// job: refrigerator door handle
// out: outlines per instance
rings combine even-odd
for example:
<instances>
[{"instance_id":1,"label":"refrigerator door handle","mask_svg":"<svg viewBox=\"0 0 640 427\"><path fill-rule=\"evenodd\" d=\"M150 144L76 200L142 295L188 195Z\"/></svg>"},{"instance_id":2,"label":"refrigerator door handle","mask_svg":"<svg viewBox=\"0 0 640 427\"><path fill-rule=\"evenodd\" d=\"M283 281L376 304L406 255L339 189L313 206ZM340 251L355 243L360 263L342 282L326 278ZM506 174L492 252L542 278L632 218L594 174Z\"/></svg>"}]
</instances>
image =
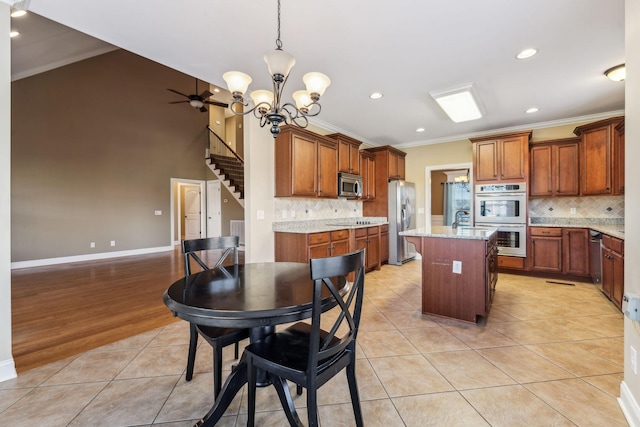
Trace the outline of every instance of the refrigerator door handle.
<instances>
[{"instance_id":1,"label":"refrigerator door handle","mask_svg":"<svg viewBox=\"0 0 640 427\"><path fill-rule=\"evenodd\" d=\"M405 209L401 209L401 219L404 223L406 216L405 211L406 213Z\"/></svg>"}]
</instances>

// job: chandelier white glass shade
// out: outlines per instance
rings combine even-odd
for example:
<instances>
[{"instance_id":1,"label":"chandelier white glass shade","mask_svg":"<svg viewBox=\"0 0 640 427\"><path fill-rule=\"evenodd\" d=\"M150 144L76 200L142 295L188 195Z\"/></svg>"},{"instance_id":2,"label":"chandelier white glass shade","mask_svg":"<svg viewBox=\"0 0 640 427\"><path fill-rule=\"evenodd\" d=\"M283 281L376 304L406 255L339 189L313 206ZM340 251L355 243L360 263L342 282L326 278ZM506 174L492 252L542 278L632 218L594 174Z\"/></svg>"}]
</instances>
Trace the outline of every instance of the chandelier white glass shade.
<instances>
[{"instance_id":1,"label":"chandelier white glass shade","mask_svg":"<svg viewBox=\"0 0 640 427\"><path fill-rule=\"evenodd\" d=\"M290 72L296 61L293 56L282 50L282 43L280 39L280 0L278 0L278 33L276 41L276 49L265 54L264 58L271 76L273 87L272 91L264 90L256 90L249 93L255 107L245 111L250 104L243 99L252 80L250 76L238 71L230 71L223 74L224 79L230 92L232 93L233 99L229 106L230 110L237 115L245 115L251 113L260 120L260 126L264 127L267 123L271 126L270 130L274 138L279 134L281 123L292 124L305 129L308 125L308 117L317 116L321 110L321 106L318 101L330 84L330 80L326 75L316 72L311 72L304 75L303 80L307 90L300 90L293 93L295 104L282 102L282 96L284 87Z\"/></svg>"}]
</instances>

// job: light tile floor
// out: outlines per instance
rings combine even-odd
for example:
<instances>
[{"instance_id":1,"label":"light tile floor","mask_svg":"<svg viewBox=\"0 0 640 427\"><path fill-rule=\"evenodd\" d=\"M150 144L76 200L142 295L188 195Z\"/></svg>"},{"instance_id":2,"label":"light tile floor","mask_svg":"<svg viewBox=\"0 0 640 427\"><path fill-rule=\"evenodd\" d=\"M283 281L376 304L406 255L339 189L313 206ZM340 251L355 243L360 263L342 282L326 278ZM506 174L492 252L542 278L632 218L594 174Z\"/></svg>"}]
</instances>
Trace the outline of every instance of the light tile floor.
<instances>
[{"instance_id":1,"label":"light tile floor","mask_svg":"<svg viewBox=\"0 0 640 427\"><path fill-rule=\"evenodd\" d=\"M388 266L366 275L365 302L359 338L358 380L365 422L368 427L421 426L627 426L616 399L623 376L623 315L591 284L577 283L573 286L551 284L542 279L500 274L491 315L476 325L421 314L420 263L412 262L400 267ZM194 378L188 384L184 379L188 339L188 323L180 322L20 374L18 378L0 383L0 426L141 426L160 425L168 427L192 426L212 405L211 348L205 343L199 347ZM339 375L319 390L320 417L322 427L354 425L345 375ZM283 426L287 424L272 387L258 390L257 426ZM243 389L218 425L237 426L246 425L246 395ZM232 346L225 349L225 375L232 365ZM301 418L306 419L304 395L295 399Z\"/></svg>"}]
</instances>

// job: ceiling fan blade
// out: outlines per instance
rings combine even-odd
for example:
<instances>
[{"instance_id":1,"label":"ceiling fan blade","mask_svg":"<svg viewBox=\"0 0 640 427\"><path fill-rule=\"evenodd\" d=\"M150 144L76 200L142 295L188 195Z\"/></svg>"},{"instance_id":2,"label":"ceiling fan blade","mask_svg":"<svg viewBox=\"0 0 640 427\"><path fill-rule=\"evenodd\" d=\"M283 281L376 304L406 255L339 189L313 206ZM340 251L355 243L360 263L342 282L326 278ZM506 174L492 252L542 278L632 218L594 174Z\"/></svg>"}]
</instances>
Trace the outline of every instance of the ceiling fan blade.
<instances>
[{"instance_id":1,"label":"ceiling fan blade","mask_svg":"<svg viewBox=\"0 0 640 427\"><path fill-rule=\"evenodd\" d=\"M206 104L218 106L223 108L227 108L228 106L228 104L220 102L214 101L208 101L208 100L203 102Z\"/></svg>"},{"instance_id":2,"label":"ceiling fan blade","mask_svg":"<svg viewBox=\"0 0 640 427\"><path fill-rule=\"evenodd\" d=\"M200 95L201 98L204 99L205 99L213 95L214 94L207 90L204 90Z\"/></svg>"},{"instance_id":3,"label":"ceiling fan blade","mask_svg":"<svg viewBox=\"0 0 640 427\"><path fill-rule=\"evenodd\" d=\"M186 95L173 89L166 89L169 91L182 96L188 98L188 95Z\"/></svg>"},{"instance_id":4,"label":"ceiling fan blade","mask_svg":"<svg viewBox=\"0 0 640 427\"><path fill-rule=\"evenodd\" d=\"M177 101L169 102L169 104L187 103L191 101L185 100L183 101Z\"/></svg>"},{"instance_id":5,"label":"ceiling fan blade","mask_svg":"<svg viewBox=\"0 0 640 427\"><path fill-rule=\"evenodd\" d=\"M201 108L200 106L200 111L202 112L206 112L208 111L206 107L202 106Z\"/></svg>"}]
</instances>

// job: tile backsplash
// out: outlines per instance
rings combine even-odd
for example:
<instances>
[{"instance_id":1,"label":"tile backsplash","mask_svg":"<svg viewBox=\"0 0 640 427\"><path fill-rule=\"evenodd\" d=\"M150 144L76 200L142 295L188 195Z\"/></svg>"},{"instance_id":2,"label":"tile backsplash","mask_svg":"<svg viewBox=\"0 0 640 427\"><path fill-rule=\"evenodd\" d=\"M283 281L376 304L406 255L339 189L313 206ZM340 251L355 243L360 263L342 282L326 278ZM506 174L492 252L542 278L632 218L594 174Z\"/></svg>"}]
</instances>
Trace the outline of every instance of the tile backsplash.
<instances>
[{"instance_id":1,"label":"tile backsplash","mask_svg":"<svg viewBox=\"0 0 640 427\"><path fill-rule=\"evenodd\" d=\"M533 198L528 200L529 217L568 218L573 218L624 219L624 195L618 196L600 196L578 197L538 198ZM576 210L572 214L572 208Z\"/></svg>"},{"instance_id":2,"label":"tile backsplash","mask_svg":"<svg viewBox=\"0 0 640 427\"><path fill-rule=\"evenodd\" d=\"M347 200L342 198L336 199L315 199L293 198L274 198L274 210L275 214L274 219L275 222L289 221L298 221L320 219L362 217L363 214L362 201Z\"/></svg>"}]
</instances>

